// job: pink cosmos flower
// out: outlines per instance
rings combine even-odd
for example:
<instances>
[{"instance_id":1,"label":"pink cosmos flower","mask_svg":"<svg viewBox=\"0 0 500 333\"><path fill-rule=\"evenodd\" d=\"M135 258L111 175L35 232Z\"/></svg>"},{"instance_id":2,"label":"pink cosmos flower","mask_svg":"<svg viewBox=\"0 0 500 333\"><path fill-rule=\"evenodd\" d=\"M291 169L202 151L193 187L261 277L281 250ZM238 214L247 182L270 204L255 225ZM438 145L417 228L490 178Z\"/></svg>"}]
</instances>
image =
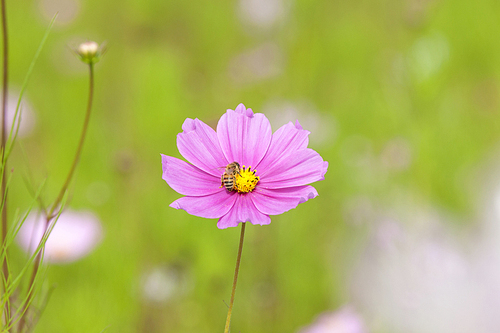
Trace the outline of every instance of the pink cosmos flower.
<instances>
[{"instance_id":1,"label":"pink cosmos flower","mask_svg":"<svg viewBox=\"0 0 500 333\"><path fill-rule=\"evenodd\" d=\"M308 131L302 129L298 121L294 124L290 122L280 128L273 134L269 120L262 113L255 113L241 104L234 110L228 110L219 120L216 131L198 119L186 119L182 126L183 132L177 135L177 145L180 153L190 164L173 157L162 155L163 178L172 189L185 196L173 202L170 206L177 209L183 209L190 214L206 218L219 218L217 225L220 229L237 226L241 222L264 225L271 223L270 215L281 214L318 195L314 187L307 184L324 179L328 165L317 152L308 148ZM240 172L234 176L234 190L229 190L220 184L227 165L237 161L241 167Z\"/></svg>"}]
</instances>

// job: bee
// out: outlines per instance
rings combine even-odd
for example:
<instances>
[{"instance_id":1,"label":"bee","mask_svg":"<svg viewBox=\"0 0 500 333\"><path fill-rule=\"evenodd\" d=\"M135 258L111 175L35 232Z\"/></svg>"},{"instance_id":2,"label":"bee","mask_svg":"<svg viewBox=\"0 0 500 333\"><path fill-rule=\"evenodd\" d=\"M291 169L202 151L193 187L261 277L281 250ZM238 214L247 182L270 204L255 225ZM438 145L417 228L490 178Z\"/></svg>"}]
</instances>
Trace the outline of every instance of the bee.
<instances>
[{"instance_id":1,"label":"bee","mask_svg":"<svg viewBox=\"0 0 500 333\"><path fill-rule=\"evenodd\" d=\"M224 174L221 177L221 187L223 186L229 191L233 191L235 186L235 176L236 174L240 174L240 167L239 163L235 162L232 162L226 166Z\"/></svg>"}]
</instances>

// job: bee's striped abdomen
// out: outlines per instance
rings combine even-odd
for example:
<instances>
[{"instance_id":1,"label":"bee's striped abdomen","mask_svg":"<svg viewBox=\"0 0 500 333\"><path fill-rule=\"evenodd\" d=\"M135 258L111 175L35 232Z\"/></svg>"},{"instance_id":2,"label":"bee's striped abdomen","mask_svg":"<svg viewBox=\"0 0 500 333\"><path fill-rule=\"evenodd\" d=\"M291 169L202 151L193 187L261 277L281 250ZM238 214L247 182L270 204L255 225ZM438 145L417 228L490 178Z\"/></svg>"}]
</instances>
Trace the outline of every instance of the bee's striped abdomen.
<instances>
[{"instance_id":1,"label":"bee's striped abdomen","mask_svg":"<svg viewBox=\"0 0 500 333\"><path fill-rule=\"evenodd\" d=\"M222 182L223 186L229 191L232 191L234 188L234 177L233 175L229 175L226 173L224 173L222 177Z\"/></svg>"}]
</instances>

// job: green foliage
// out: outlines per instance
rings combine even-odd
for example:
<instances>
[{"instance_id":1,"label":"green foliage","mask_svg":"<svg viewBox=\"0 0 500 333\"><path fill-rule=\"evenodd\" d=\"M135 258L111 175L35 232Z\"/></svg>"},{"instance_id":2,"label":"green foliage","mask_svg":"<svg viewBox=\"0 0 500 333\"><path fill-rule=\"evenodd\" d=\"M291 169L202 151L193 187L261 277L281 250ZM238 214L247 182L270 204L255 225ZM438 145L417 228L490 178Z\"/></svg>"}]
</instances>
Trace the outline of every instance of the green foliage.
<instances>
[{"instance_id":1,"label":"green foliage","mask_svg":"<svg viewBox=\"0 0 500 333\"><path fill-rule=\"evenodd\" d=\"M353 225L346 214L346 203L354 197L368 197L381 207L388 206L402 190L463 216L472 213L471 196L464 184L466 171L478 164L495 148L499 140L500 30L495 14L499 5L493 1L430 2L417 10L406 2L286 1L284 18L269 28L259 28L241 22L236 1L90 1L81 2L74 21L56 24L32 73L26 95L36 112L37 124L33 135L22 140L35 181L36 193L48 201L55 197L70 167L84 115L88 79L86 69L70 51L75 38L109 41L107 53L95 67L96 84L94 112L68 205L74 209L93 209L100 217L105 229L105 240L87 257L73 264L49 266L45 288L56 286L35 332L222 332L229 300L238 243L239 229L217 230L216 221L194 217L167 206L179 196L161 179L160 153L179 157L174 141L185 118L199 118L214 127L222 112L242 102L257 113L276 102L286 101L294 105L307 105L298 121L313 113L331 122L326 141L311 140L311 146L331 163L325 181L316 184L319 197L275 218L268 227L248 226L232 321L234 332L292 332L312 321L318 313L349 303L349 273L371 224ZM26 87L22 82L38 40L42 39L47 23L36 6L26 8L26 2L11 2L8 13L11 36L12 85ZM12 242L18 226L35 203L22 178L27 171L20 147L14 144L9 165L15 169L9 182L10 207L20 207L9 228L10 270L26 277L24 254ZM148 302L142 295L144 277L154 266L181 265L191 283L186 291L163 303ZM257 78L241 68L249 64L235 60L242 52L249 52L267 43L273 45L262 61L266 62L278 49L276 74ZM401 137L411 153L409 166L396 170L385 170L381 159L389 141ZM95 183L110 193L98 201ZM11 284L20 285L20 275L14 275Z\"/></svg>"}]
</instances>

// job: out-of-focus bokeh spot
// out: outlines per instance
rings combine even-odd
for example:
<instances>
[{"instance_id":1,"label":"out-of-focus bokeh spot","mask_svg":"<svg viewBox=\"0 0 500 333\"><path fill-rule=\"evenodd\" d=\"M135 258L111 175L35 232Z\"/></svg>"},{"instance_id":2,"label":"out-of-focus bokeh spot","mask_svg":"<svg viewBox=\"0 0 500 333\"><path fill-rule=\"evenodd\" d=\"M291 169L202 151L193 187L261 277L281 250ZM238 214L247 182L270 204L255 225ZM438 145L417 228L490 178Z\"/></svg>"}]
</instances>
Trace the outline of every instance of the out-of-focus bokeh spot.
<instances>
[{"instance_id":1,"label":"out-of-focus bokeh spot","mask_svg":"<svg viewBox=\"0 0 500 333\"><path fill-rule=\"evenodd\" d=\"M99 206L105 204L109 199L111 193L110 192L110 188L106 183L102 182L93 182L88 186L87 191L87 198L90 203L96 206Z\"/></svg>"},{"instance_id":2,"label":"out-of-focus bokeh spot","mask_svg":"<svg viewBox=\"0 0 500 333\"><path fill-rule=\"evenodd\" d=\"M480 212L489 212L484 216L480 213L478 217L480 223L463 229L455 227L450 214L415 203L410 197L406 197L397 204L388 209L381 209L372 215L371 235L363 254L355 267L351 285L352 302L361 310L370 326L376 331L393 332L409 331L414 332L470 332L474 331L495 332L500 326L500 321L491 307L500 305L500 291L497 285L499 275L498 264L498 243L500 239L498 204L498 181L494 181L494 186L475 185L484 195L490 193L490 198L482 203ZM490 178L495 175L488 172ZM486 190L490 186L493 192Z\"/></svg>"},{"instance_id":3,"label":"out-of-focus bokeh spot","mask_svg":"<svg viewBox=\"0 0 500 333\"><path fill-rule=\"evenodd\" d=\"M100 222L94 214L88 211L80 212L70 210L66 210L58 218L53 227L49 226L52 230L45 244L44 261L50 263L61 264L73 262L87 255L102 239L103 232ZM28 216L20 229L17 238L19 244L27 253L32 254L36 250L42 238L47 227L43 215L39 212L32 212Z\"/></svg>"},{"instance_id":4,"label":"out-of-focus bokeh spot","mask_svg":"<svg viewBox=\"0 0 500 333\"><path fill-rule=\"evenodd\" d=\"M237 84L253 83L253 82L272 78L277 76L283 72L283 68L284 66L282 53L276 44L266 43L255 48L244 52L232 59L229 65L229 77Z\"/></svg>"},{"instance_id":5,"label":"out-of-focus bokeh spot","mask_svg":"<svg viewBox=\"0 0 500 333\"><path fill-rule=\"evenodd\" d=\"M81 4L79 0L37 0L41 16L47 21L50 21L57 13L56 25L67 25L73 22L77 17L80 11Z\"/></svg>"},{"instance_id":6,"label":"out-of-focus bokeh spot","mask_svg":"<svg viewBox=\"0 0 500 333\"><path fill-rule=\"evenodd\" d=\"M408 169L410 167L412 160L412 150L410 145L408 141L403 138L395 138L388 141L383 148L381 155L381 161L384 167L391 171L399 171Z\"/></svg>"},{"instance_id":7,"label":"out-of-focus bokeh spot","mask_svg":"<svg viewBox=\"0 0 500 333\"><path fill-rule=\"evenodd\" d=\"M143 275L142 286L143 296L145 300L152 302L161 303L166 302L176 297L182 296L192 288L192 282L184 266L176 265L164 265L162 266L158 266L153 268Z\"/></svg>"},{"instance_id":8,"label":"out-of-focus bokeh spot","mask_svg":"<svg viewBox=\"0 0 500 333\"><path fill-rule=\"evenodd\" d=\"M270 120L274 132L280 127L289 122L299 120L300 125L305 129L311 132L309 138L312 148L322 144L331 144L335 140L337 133L336 123L332 115L319 112L310 102L304 101L295 102L284 100L271 100L263 106L262 111Z\"/></svg>"},{"instance_id":9,"label":"out-of-focus bokeh spot","mask_svg":"<svg viewBox=\"0 0 500 333\"><path fill-rule=\"evenodd\" d=\"M15 133L17 129L17 134L19 138L25 137L30 135L33 131L35 127L36 121L36 117L32 107L26 97L23 97L19 106L18 113L16 117L16 110L19 99L19 95L15 93L10 93L7 99L6 120L6 129L8 133L10 133L15 117L14 131Z\"/></svg>"},{"instance_id":10,"label":"out-of-focus bokeh spot","mask_svg":"<svg viewBox=\"0 0 500 333\"><path fill-rule=\"evenodd\" d=\"M269 29L274 25L285 18L287 8L286 4L290 1L286 0L238 0L238 13L242 22L249 25L253 28Z\"/></svg>"},{"instance_id":11,"label":"out-of-focus bokeh spot","mask_svg":"<svg viewBox=\"0 0 500 333\"><path fill-rule=\"evenodd\" d=\"M322 314L316 319L314 323L307 327L300 330L299 333L367 333L368 331L361 316L356 312L352 306L345 306L336 311Z\"/></svg>"},{"instance_id":12,"label":"out-of-focus bokeh spot","mask_svg":"<svg viewBox=\"0 0 500 333\"><path fill-rule=\"evenodd\" d=\"M369 196L365 196L360 195L358 196L352 197L345 200L343 204L343 218L345 222L354 225L370 225L373 221L373 217L376 211L373 203Z\"/></svg>"},{"instance_id":13,"label":"out-of-focus bokeh spot","mask_svg":"<svg viewBox=\"0 0 500 333\"><path fill-rule=\"evenodd\" d=\"M450 51L448 42L446 38L443 34L437 32L430 35L422 37L415 41L408 56L409 65L413 70L414 74L418 81L425 81L438 73L450 58Z\"/></svg>"}]
</instances>

